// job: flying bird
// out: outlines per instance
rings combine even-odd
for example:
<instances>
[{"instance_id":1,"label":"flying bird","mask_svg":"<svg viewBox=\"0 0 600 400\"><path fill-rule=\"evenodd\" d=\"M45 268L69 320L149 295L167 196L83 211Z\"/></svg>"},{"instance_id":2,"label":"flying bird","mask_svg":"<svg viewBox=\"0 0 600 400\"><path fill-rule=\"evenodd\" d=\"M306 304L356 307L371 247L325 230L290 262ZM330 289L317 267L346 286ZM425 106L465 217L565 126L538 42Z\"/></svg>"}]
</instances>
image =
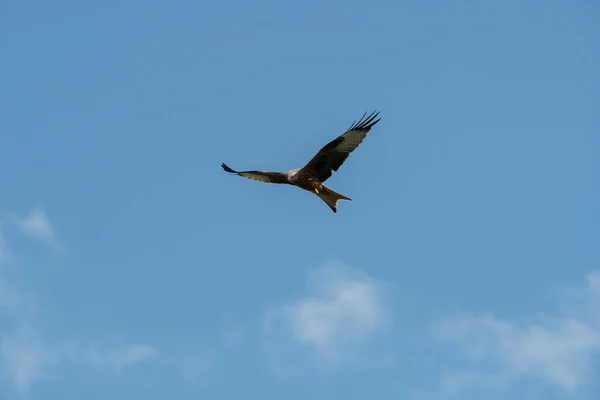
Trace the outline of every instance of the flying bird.
<instances>
[{"instance_id":1,"label":"flying bird","mask_svg":"<svg viewBox=\"0 0 600 400\"><path fill-rule=\"evenodd\" d=\"M332 175L332 171L337 171L349 156L362 142L371 128L381 119L376 119L380 112L373 112L367 117L365 113L360 120L356 121L341 135L323 147L303 168L293 169L286 173L254 170L250 171L236 171L225 164L221 164L222 168L227 172L260 182L276 184L290 184L313 193L323 200L335 214L337 210L337 204L339 200L352 201L351 199L328 188L322 184Z\"/></svg>"}]
</instances>

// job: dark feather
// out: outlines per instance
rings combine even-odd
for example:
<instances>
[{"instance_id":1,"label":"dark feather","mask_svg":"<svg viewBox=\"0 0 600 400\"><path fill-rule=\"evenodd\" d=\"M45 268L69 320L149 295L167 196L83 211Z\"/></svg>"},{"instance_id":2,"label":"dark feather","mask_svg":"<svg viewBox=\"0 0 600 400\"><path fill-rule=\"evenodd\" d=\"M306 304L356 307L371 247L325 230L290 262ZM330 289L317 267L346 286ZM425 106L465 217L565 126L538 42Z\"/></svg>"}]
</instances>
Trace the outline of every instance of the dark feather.
<instances>
[{"instance_id":1,"label":"dark feather","mask_svg":"<svg viewBox=\"0 0 600 400\"><path fill-rule=\"evenodd\" d=\"M238 174L238 172L232 169L224 163L221 164L221 165L223 169L227 172L231 173Z\"/></svg>"},{"instance_id":2,"label":"dark feather","mask_svg":"<svg viewBox=\"0 0 600 400\"><path fill-rule=\"evenodd\" d=\"M223 169L227 172L231 173L250 179L266 183L281 184L285 184L289 183L285 174L279 172L259 171L258 170L252 171L237 171L222 163L221 165Z\"/></svg>"},{"instance_id":3,"label":"dark feather","mask_svg":"<svg viewBox=\"0 0 600 400\"><path fill-rule=\"evenodd\" d=\"M349 156L362 142L370 130L381 119L376 119L380 112L373 112L367 118L365 113L358 121L354 121L348 129L341 135L323 147L303 169L312 171L322 183L332 175L332 171L337 171Z\"/></svg>"}]
</instances>

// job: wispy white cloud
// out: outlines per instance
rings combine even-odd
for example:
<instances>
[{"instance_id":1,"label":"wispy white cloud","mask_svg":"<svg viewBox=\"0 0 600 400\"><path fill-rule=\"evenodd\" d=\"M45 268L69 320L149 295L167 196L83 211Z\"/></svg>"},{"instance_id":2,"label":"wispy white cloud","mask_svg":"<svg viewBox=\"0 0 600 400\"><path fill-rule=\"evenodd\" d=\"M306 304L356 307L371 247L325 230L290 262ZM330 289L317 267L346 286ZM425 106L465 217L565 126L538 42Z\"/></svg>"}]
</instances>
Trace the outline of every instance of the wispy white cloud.
<instances>
[{"instance_id":1,"label":"wispy white cloud","mask_svg":"<svg viewBox=\"0 0 600 400\"><path fill-rule=\"evenodd\" d=\"M26 328L26 322L29 317L28 307L22 296L17 293L7 281L5 276L7 272L4 265L7 260L7 255L6 243L2 232L0 230L0 323L0 371L0 391L3 387L11 386L20 392L26 392L31 382L47 378L47 364L52 361L52 356L39 341L35 334Z\"/></svg>"},{"instance_id":2,"label":"wispy white cloud","mask_svg":"<svg viewBox=\"0 0 600 400\"><path fill-rule=\"evenodd\" d=\"M179 354L174 361L174 364L181 370L186 381L193 384L200 384L204 382L211 372L217 369L219 362L220 362L214 349L196 349L192 350L188 349L185 354Z\"/></svg>"},{"instance_id":3,"label":"wispy white cloud","mask_svg":"<svg viewBox=\"0 0 600 400\"><path fill-rule=\"evenodd\" d=\"M0 268L5 261L6 263L7 257L8 259L6 248L6 243L2 232L0 229Z\"/></svg>"},{"instance_id":4,"label":"wispy white cloud","mask_svg":"<svg viewBox=\"0 0 600 400\"><path fill-rule=\"evenodd\" d=\"M9 294L7 289L2 275L4 271L2 269L6 261L7 257L6 247L4 237L2 232L0 229L0 311L7 309L9 306L10 299L9 298Z\"/></svg>"},{"instance_id":5,"label":"wispy white cloud","mask_svg":"<svg viewBox=\"0 0 600 400\"><path fill-rule=\"evenodd\" d=\"M1 231L0 234L0 319L3 323L0 327L0 380L3 384L0 388L11 387L18 392L23 393L28 391L32 382L51 378L50 368L56 361L56 356L53 351L46 347L37 334L36 330L32 328L32 302L29 296L17 290L11 285L6 276L7 271L3 263L8 260L6 245Z\"/></svg>"},{"instance_id":6,"label":"wispy white cloud","mask_svg":"<svg viewBox=\"0 0 600 400\"><path fill-rule=\"evenodd\" d=\"M124 345L100 345L96 343L91 343L69 342L61 346L61 353L66 360L76 365L120 373L126 368L143 363L159 356L160 352L158 348L154 346L146 344Z\"/></svg>"},{"instance_id":7,"label":"wispy white cloud","mask_svg":"<svg viewBox=\"0 0 600 400\"><path fill-rule=\"evenodd\" d=\"M485 365L493 370L492 374L486 374L484 379L496 381L508 381L521 377L534 377L562 389L567 393L573 393L582 388L590 381L593 374L593 359L600 355L600 274L592 273L587 276L587 285L579 291L579 307L564 315L539 316L513 321L501 319L490 314L477 316L466 314L456 315L444 320L438 328L438 333L442 339L459 344L465 355L479 367ZM467 386L478 379L479 374L467 373L452 373L447 380L454 391L463 386Z\"/></svg>"},{"instance_id":8,"label":"wispy white cloud","mask_svg":"<svg viewBox=\"0 0 600 400\"><path fill-rule=\"evenodd\" d=\"M27 216L23 217L16 217L16 222L19 229L23 232L46 242L54 244L56 243L56 237L55 232L44 210L40 208L36 208L31 210Z\"/></svg>"},{"instance_id":9,"label":"wispy white cloud","mask_svg":"<svg viewBox=\"0 0 600 400\"><path fill-rule=\"evenodd\" d=\"M32 323L32 301L28 296L15 290L7 281L2 271L0 269L0 318L4 322L0 327L0 380L7 386L14 388L18 393L26 393L33 382L51 378L51 369L57 360L55 352L44 344Z\"/></svg>"},{"instance_id":10,"label":"wispy white cloud","mask_svg":"<svg viewBox=\"0 0 600 400\"><path fill-rule=\"evenodd\" d=\"M35 383L56 378L63 367L77 367L120 372L125 369L160 356L158 348L147 344L100 345L95 341L75 344L71 341L56 342L52 345L46 342L42 329L36 323L36 302L31 293L26 293L15 286L14 281L7 278L7 270L3 265L0 269L0 383L0 395L10 390L22 395L27 393ZM25 231L46 240L52 241L56 238L44 214L33 211L28 217L21 221L19 226ZM7 252L3 236L0 231L0 257Z\"/></svg>"},{"instance_id":11,"label":"wispy white cloud","mask_svg":"<svg viewBox=\"0 0 600 400\"><path fill-rule=\"evenodd\" d=\"M0 360L2 360L0 369L3 380L8 381L15 389L18 393L26 393L33 382L50 379L52 377L51 372L51 368L57 363L57 356L56 352L46 347L34 334L22 331L8 333L2 333L0 336Z\"/></svg>"},{"instance_id":12,"label":"wispy white cloud","mask_svg":"<svg viewBox=\"0 0 600 400\"><path fill-rule=\"evenodd\" d=\"M123 368L128 366L133 365L144 362L159 355L159 350L154 346L144 344L140 345L135 345L128 348L115 353L112 360L114 364L119 370Z\"/></svg>"},{"instance_id":13,"label":"wispy white cloud","mask_svg":"<svg viewBox=\"0 0 600 400\"><path fill-rule=\"evenodd\" d=\"M5 299L0 315L5 317L7 323L0 328L0 377L19 393L27 393L32 385L39 381L54 379L62 368L71 366L120 373L126 369L157 357L160 353L157 347L146 344L114 345L100 345L94 341L81 342L65 341L51 345L44 341L43 331L32 323L25 306L19 299L25 297L12 295L9 291L0 291L0 299Z\"/></svg>"},{"instance_id":14,"label":"wispy white cloud","mask_svg":"<svg viewBox=\"0 0 600 400\"><path fill-rule=\"evenodd\" d=\"M348 354L367 340L369 336L382 327L389 317L384 306L382 285L362 271L339 265L330 265L323 269L315 271L310 275L308 283L309 295L296 301L275 307L268 312L265 319L265 332L270 335L285 335L298 344L307 345L332 362L340 362Z\"/></svg>"},{"instance_id":15,"label":"wispy white cloud","mask_svg":"<svg viewBox=\"0 0 600 400\"><path fill-rule=\"evenodd\" d=\"M39 332L28 332L21 330L0 333L0 370L3 380L8 383L19 393L27 393L32 385L40 381L53 379L57 377L61 368L70 367L93 369L108 372L121 373L127 368L140 364L158 356L159 352L156 347L148 345L130 345L117 347L101 346L93 342L75 346L70 343L64 343L52 346L45 344L39 336Z\"/></svg>"}]
</instances>

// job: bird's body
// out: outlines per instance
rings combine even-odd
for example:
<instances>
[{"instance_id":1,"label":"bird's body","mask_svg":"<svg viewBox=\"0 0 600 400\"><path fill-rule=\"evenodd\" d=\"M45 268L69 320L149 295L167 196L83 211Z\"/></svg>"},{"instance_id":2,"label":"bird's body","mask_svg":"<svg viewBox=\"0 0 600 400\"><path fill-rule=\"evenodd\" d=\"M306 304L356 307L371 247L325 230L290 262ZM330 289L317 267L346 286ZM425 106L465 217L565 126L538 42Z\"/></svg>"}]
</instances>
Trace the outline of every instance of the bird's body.
<instances>
[{"instance_id":1,"label":"bird's body","mask_svg":"<svg viewBox=\"0 0 600 400\"><path fill-rule=\"evenodd\" d=\"M265 183L290 184L313 193L320 197L333 211L337 213L337 204L339 200L351 201L351 199L336 192L324 186L324 182L332 175L332 171L337 171L348 157L363 141L367 133L380 119L375 120L379 113L373 113L365 119L366 113L359 121L352 124L348 130L322 148L303 168L293 169L286 173L263 171L235 171L223 163L222 167L225 171Z\"/></svg>"},{"instance_id":2,"label":"bird's body","mask_svg":"<svg viewBox=\"0 0 600 400\"><path fill-rule=\"evenodd\" d=\"M314 192L316 189L317 193L322 188L323 184L319 180L319 179L309 172L305 171L301 169L294 169L287 173L286 175L290 184L294 185L306 190Z\"/></svg>"}]
</instances>

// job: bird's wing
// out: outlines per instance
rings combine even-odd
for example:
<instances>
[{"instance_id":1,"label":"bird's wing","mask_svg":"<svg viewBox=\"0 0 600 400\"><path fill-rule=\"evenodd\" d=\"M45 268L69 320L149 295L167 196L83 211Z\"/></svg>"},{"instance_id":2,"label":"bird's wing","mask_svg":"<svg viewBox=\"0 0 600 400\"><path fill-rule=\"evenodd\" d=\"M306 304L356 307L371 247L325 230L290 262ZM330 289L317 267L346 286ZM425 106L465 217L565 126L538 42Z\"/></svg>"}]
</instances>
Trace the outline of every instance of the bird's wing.
<instances>
[{"instance_id":1,"label":"bird's wing","mask_svg":"<svg viewBox=\"0 0 600 400\"><path fill-rule=\"evenodd\" d=\"M266 183L281 184L289 183L288 182L285 174L279 172L257 171L236 171L232 169L228 166L223 163L221 165L224 170L231 173L250 179Z\"/></svg>"},{"instance_id":2,"label":"bird's wing","mask_svg":"<svg viewBox=\"0 0 600 400\"><path fill-rule=\"evenodd\" d=\"M331 176L333 171L337 171L349 156L362 142L370 130L380 119L376 119L380 112L374 112L365 118L366 113L362 116L360 120L355 122L349 127L347 131L323 147L307 164L303 169L306 170L311 170L315 173L317 178L323 182Z\"/></svg>"}]
</instances>

